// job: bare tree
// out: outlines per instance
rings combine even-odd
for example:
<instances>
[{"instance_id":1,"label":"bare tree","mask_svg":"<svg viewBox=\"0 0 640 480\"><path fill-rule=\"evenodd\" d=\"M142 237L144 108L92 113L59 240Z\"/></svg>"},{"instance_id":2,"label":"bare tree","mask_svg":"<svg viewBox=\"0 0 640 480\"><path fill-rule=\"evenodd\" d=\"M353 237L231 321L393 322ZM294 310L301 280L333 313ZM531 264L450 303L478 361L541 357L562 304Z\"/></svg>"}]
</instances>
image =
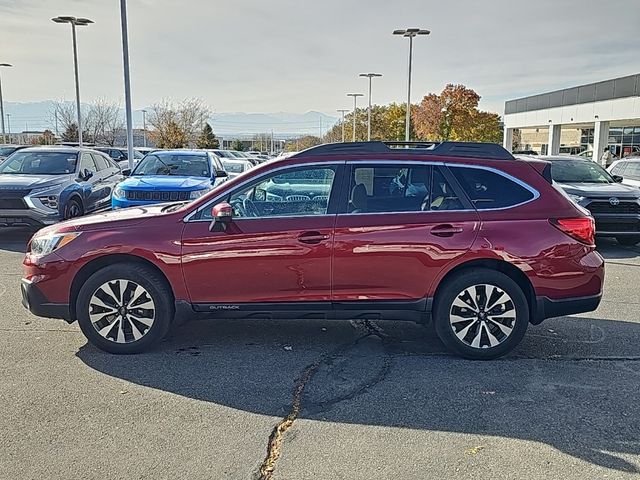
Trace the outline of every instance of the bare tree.
<instances>
[{"instance_id":1,"label":"bare tree","mask_svg":"<svg viewBox=\"0 0 640 480\"><path fill-rule=\"evenodd\" d=\"M75 104L62 99L53 102L49 111L48 120L49 125L57 135L61 132L64 132L71 129L74 124L77 131L77 114Z\"/></svg>"},{"instance_id":2,"label":"bare tree","mask_svg":"<svg viewBox=\"0 0 640 480\"><path fill-rule=\"evenodd\" d=\"M94 143L114 146L118 132L124 128L124 121L119 104L109 102L104 98L99 98L90 104L87 111L85 130L87 133L88 140Z\"/></svg>"},{"instance_id":3,"label":"bare tree","mask_svg":"<svg viewBox=\"0 0 640 480\"><path fill-rule=\"evenodd\" d=\"M152 106L148 121L153 128L150 134L160 148L179 148L194 145L210 116L211 111L201 99L192 98L177 102L166 99Z\"/></svg>"}]
</instances>

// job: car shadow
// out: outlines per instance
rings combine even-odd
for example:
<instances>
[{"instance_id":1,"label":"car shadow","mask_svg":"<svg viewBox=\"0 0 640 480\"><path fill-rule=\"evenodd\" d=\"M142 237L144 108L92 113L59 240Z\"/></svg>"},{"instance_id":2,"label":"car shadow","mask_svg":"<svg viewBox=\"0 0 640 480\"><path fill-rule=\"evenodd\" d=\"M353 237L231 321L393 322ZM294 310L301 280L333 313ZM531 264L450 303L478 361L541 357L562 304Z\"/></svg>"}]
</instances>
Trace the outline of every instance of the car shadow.
<instances>
[{"instance_id":1,"label":"car shadow","mask_svg":"<svg viewBox=\"0 0 640 480\"><path fill-rule=\"evenodd\" d=\"M640 246L624 246L618 243L616 240L607 238L597 238L597 249L606 260L618 260L636 258L640 257Z\"/></svg>"},{"instance_id":2,"label":"car shadow","mask_svg":"<svg viewBox=\"0 0 640 480\"><path fill-rule=\"evenodd\" d=\"M35 232L32 230L13 228L0 228L0 250L22 253L26 252L26 247L28 242Z\"/></svg>"},{"instance_id":3,"label":"car shadow","mask_svg":"<svg viewBox=\"0 0 640 480\"><path fill-rule=\"evenodd\" d=\"M77 353L79 360L98 372L142 386L253 413L283 417L290 412L294 393L304 381L299 418L341 423L382 426L507 438L543 443L574 457L615 471L639 473L640 467L627 457L640 455L640 392L640 350L637 346L640 324L590 318L564 317L531 328L522 344L507 358L486 362L465 360L449 355L430 330L405 322L268 321L250 320L199 321L186 324L154 352L133 356L112 356L85 344Z\"/></svg>"}]
</instances>

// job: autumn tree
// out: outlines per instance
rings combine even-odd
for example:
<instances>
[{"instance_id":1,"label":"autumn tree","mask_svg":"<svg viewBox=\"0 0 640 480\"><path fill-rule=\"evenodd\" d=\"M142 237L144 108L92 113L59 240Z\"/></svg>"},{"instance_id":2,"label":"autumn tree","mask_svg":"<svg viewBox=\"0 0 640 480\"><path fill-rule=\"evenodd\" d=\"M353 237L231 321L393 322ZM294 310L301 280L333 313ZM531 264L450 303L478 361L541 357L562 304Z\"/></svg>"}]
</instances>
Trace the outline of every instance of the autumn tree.
<instances>
[{"instance_id":1,"label":"autumn tree","mask_svg":"<svg viewBox=\"0 0 640 480\"><path fill-rule=\"evenodd\" d=\"M401 104L394 103L387 105L372 105L371 140L397 141L402 141L405 137L406 104ZM367 139L367 109L358 109L356 116L356 141L364 141ZM325 143L342 142L342 123L338 122L328 131L324 139ZM353 121L353 113L349 113L345 118L345 141L352 141ZM415 137L412 127L411 132L411 138Z\"/></svg>"},{"instance_id":2,"label":"autumn tree","mask_svg":"<svg viewBox=\"0 0 640 480\"><path fill-rule=\"evenodd\" d=\"M480 111L478 107L480 96L473 90L461 85L448 84L440 94L428 94L422 100L412 111L412 120L417 136L422 139L440 141L486 141L499 143L501 139L500 122L498 114Z\"/></svg>"},{"instance_id":3,"label":"autumn tree","mask_svg":"<svg viewBox=\"0 0 640 480\"><path fill-rule=\"evenodd\" d=\"M55 142L55 137L52 131L46 128L43 133L43 134L31 140L31 145L53 145Z\"/></svg>"},{"instance_id":4,"label":"autumn tree","mask_svg":"<svg viewBox=\"0 0 640 480\"><path fill-rule=\"evenodd\" d=\"M323 140L317 136L307 135L294 139L290 139L285 142L284 150L287 152L292 152L304 150L323 143Z\"/></svg>"},{"instance_id":5,"label":"autumn tree","mask_svg":"<svg viewBox=\"0 0 640 480\"><path fill-rule=\"evenodd\" d=\"M219 148L219 141L213 132L211 125L207 122L206 122L199 136L196 141L197 148L204 149L215 149Z\"/></svg>"},{"instance_id":6,"label":"autumn tree","mask_svg":"<svg viewBox=\"0 0 640 480\"><path fill-rule=\"evenodd\" d=\"M164 100L152 106L148 121L153 129L149 134L159 148L181 148L195 144L211 112L201 99L187 99L178 103L170 100Z\"/></svg>"}]
</instances>

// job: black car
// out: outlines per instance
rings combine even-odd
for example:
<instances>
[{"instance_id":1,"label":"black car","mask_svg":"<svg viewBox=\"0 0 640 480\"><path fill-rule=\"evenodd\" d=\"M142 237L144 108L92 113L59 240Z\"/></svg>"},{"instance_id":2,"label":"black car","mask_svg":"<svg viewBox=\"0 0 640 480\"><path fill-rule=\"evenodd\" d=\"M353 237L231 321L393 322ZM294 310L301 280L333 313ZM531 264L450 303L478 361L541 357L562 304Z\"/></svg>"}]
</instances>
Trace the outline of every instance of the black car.
<instances>
[{"instance_id":1,"label":"black car","mask_svg":"<svg viewBox=\"0 0 640 480\"><path fill-rule=\"evenodd\" d=\"M129 169L128 160L128 152L126 148L110 147L93 147L93 149L104 153L111 157L115 161L119 164L122 169ZM133 151L134 155L134 165L138 163L138 161L144 157L142 153L134 149Z\"/></svg>"},{"instance_id":2,"label":"black car","mask_svg":"<svg viewBox=\"0 0 640 480\"><path fill-rule=\"evenodd\" d=\"M578 157L564 156L540 156L535 158L551 161L551 176L555 184L562 189L574 202L590 211L596 222L596 235L603 237L615 237L620 244L627 245L634 245L640 242L640 188L621 184L623 177L609 174L603 167L592 161Z\"/></svg>"},{"instance_id":3,"label":"black car","mask_svg":"<svg viewBox=\"0 0 640 480\"><path fill-rule=\"evenodd\" d=\"M20 145L2 144L4 145L0 145L0 163L1 163L10 155L16 151L28 147L27 145Z\"/></svg>"},{"instance_id":4,"label":"black car","mask_svg":"<svg viewBox=\"0 0 640 480\"><path fill-rule=\"evenodd\" d=\"M91 149L72 147L31 147L15 152L0 165L0 227L15 226L37 228L88 213L110 208L112 193L118 183L124 179L119 166L104 154Z\"/></svg>"}]
</instances>

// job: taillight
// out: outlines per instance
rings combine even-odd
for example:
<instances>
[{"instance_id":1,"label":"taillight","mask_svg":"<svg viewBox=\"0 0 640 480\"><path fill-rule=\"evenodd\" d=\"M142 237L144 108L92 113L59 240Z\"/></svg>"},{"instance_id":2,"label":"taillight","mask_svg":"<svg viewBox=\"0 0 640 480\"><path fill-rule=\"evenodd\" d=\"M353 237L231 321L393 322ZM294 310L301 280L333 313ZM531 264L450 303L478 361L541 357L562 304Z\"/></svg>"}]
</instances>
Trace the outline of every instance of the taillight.
<instances>
[{"instance_id":1,"label":"taillight","mask_svg":"<svg viewBox=\"0 0 640 480\"><path fill-rule=\"evenodd\" d=\"M595 245L595 223L592 217L585 216L585 217L555 219L550 220L551 224L569 236L583 243L590 245Z\"/></svg>"}]
</instances>

